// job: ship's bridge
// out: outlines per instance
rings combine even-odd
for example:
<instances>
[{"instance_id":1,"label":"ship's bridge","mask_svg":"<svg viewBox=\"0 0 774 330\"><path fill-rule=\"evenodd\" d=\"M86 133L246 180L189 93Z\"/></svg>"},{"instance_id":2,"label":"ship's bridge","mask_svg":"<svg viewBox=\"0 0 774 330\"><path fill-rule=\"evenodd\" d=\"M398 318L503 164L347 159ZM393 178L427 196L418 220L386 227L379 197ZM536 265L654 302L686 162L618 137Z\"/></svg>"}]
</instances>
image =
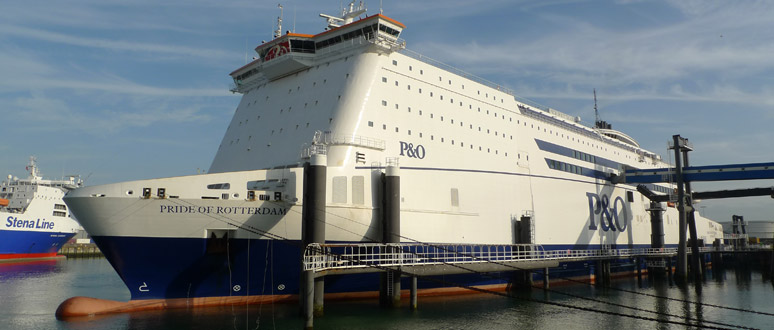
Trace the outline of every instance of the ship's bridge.
<instances>
[{"instance_id":1,"label":"ship's bridge","mask_svg":"<svg viewBox=\"0 0 774 330\"><path fill-rule=\"evenodd\" d=\"M270 42L263 43L254 49L260 55L255 60L236 70L230 74L234 80L233 92L244 92L256 83L264 79L273 80L294 73L312 66L319 60L327 56L339 54L359 46L370 45L377 45L377 51L385 51L390 52L402 48L402 43L397 40L405 25L381 14L370 16L354 21L351 13L345 11L340 18L327 15L320 15L328 19L328 26L324 32L315 35L291 33L280 35ZM339 26L335 24L337 20L347 24Z\"/></svg>"},{"instance_id":2,"label":"ship's bridge","mask_svg":"<svg viewBox=\"0 0 774 330\"><path fill-rule=\"evenodd\" d=\"M631 137L620 131L612 129L597 128L596 130L603 135L617 140L635 147L640 148L639 143Z\"/></svg>"}]
</instances>

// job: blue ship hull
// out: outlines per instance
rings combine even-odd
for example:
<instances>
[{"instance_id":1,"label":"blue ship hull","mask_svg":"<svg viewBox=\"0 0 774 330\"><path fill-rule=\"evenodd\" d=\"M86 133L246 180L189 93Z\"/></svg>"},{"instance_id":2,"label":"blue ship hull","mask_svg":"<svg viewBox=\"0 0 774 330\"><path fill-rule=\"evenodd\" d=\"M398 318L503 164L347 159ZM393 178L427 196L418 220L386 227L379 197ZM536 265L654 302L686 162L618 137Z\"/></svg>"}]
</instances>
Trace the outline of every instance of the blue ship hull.
<instances>
[{"instance_id":1,"label":"blue ship hull","mask_svg":"<svg viewBox=\"0 0 774 330\"><path fill-rule=\"evenodd\" d=\"M297 295L299 290L301 261L300 241L283 241L232 239L215 242L206 239L186 238L114 237L96 236L92 238L131 291L132 300L204 297L269 296ZM465 286L508 285L512 278L512 272L496 272L498 273L447 275L419 279L419 289ZM329 275L325 277L325 293L379 292L379 273L351 275ZM549 271L552 281L568 278L589 278L594 272L594 262L563 263ZM624 259L611 264L614 273L629 272L636 269L632 261ZM600 246L588 246L556 245L543 248L554 250L581 249L598 249ZM542 280L539 269L533 277L537 280ZM408 288L409 283L405 282L403 287ZM650 247L642 245L634 248Z\"/></svg>"},{"instance_id":2,"label":"blue ship hull","mask_svg":"<svg viewBox=\"0 0 774 330\"><path fill-rule=\"evenodd\" d=\"M74 233L46 232L34 231L0 230L0 260L5 259L24 259L47 258L56 256L58 250L76 234Z\"/></svg>"}]
</instances>

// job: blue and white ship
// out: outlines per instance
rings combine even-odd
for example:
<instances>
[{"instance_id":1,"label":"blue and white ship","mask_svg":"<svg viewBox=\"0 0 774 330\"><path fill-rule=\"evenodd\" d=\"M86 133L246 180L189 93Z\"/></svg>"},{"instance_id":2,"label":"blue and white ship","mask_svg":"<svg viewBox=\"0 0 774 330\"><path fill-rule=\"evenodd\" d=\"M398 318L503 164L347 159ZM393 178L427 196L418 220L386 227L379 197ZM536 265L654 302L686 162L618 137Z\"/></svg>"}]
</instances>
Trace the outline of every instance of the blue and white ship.
<instances>
[{"instance_id":1,"label":"blue and white ship","mask_svg":"<svg viewBox=\"0 0 774 330\"><path fill-rule=\"evenodd\" d=\"M547 249L599 249L603 247L634 248L650 247L649 201L631 185L613 183L611 179L626 166L641 169L669 167L658 154L644 149L633 138L608 126L586 126L576 118L518 97L510 90L407 50L400 37L405 25L382 14L368 15L353 3L339 16L328 16L324 31L317 34L275 33L275 39L256 46L257 59L232 72L233 92L243 95L207 174L144 180L85 187L70 192L63 198L128 287L133 301L156 301L168 306L177 301L183 306L232 301L252 297L261 302L297 298L300 276L304 164L316 148L325 148L327 154L326 241L340 243L379 242L381 237L379 181L388 159L400 159L400 225L403 241L436 244L517 244L514 219L531 218L533 242ZM342 295L378 291L378 275L366 274L348 277L326 276L325 294ZM666 206L664 225L666 247L675 247L678 241L678 211ZM706 243L722 237L722 226L697 214L697 231ZM473 286L507 285L507 280L467 274L454 281ZM656 184L649 187L656 192L671 192L674 185ZM562 269L551 272L562 277Z\"/></svg>"},{"instance_id":2,"label":"blue and white ship","mask_svg":"<svg viewBox=\"0 0 774 330\"><path fill-rule=\"evenodd\" d=\"M40 176L35 157L31 157L27 168L30 176L26 179L20 179L9 175L6 181L0 182L0 261L16 261L30 259L42 259L56 257L57 251L77 233L80 227L78 223L71 215L62 199L66 192L81 186L83 181L73 175L65 180L45 180Z\"/></svg>"}]
</instances>

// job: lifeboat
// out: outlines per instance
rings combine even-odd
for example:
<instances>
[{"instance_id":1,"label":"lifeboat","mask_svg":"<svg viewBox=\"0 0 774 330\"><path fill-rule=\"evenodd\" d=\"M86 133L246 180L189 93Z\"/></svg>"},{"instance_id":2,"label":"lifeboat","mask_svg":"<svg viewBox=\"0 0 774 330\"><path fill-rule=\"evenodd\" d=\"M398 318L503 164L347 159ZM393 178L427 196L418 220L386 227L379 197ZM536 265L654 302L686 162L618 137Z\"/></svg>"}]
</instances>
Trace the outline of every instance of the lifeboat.
<instances>
[{"instance_id":1,"label":"lifeboat","mask_svg":"<svg viewBox=\"0 0 774 330\"><path fill-rule=\"evenodd\" d=\"M9 201L8 199L4 199L0 198L0 206L7 206L9 205Z\"/></svg>"}]
</instances>

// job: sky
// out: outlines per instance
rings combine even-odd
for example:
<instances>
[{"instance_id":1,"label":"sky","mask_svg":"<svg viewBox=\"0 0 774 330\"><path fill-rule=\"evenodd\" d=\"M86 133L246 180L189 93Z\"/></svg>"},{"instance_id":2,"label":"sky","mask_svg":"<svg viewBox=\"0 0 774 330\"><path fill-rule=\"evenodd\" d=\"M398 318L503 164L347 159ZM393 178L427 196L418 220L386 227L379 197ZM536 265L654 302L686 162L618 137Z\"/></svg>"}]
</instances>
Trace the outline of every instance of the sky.
<instances>
[{"instance_id":1,"label":"sky","mask_svg":"<svg viewBox=\"0 0 774 330\"><path fill-rule=\"evenodd\" d=\"M401 36L411 50L512 89L517 95L582 119L588 125L594 125L594 88L601 118L636 139L642 147L670 159L667 144L676 133L691 140L695 150L689 154L692 165L774 162L774 1L651 1L621 0L599 1L565 0L517 1L432 0L410 1L367 0L368 14L382 13L407 25ZM280 11L276 1L143 0L123 1L99 0L38 1L3 1L0 19L0 175L26 176L25 165L33 154L47 179L79 173L88 185L192 174L208 169L240 98L229 91L230 73L255 55L253 49L263 40L270 40ZM312 34L321 32L326 22L317 14L338 14L342 1L283 1L283 30ZM698 212L719 221L730 221L732 214L743 215L747 221L774 220L774 200L769 197L701 201ZM692 184L695 191L774 186L774 180Z\"/></svg>"}]
</instances>

